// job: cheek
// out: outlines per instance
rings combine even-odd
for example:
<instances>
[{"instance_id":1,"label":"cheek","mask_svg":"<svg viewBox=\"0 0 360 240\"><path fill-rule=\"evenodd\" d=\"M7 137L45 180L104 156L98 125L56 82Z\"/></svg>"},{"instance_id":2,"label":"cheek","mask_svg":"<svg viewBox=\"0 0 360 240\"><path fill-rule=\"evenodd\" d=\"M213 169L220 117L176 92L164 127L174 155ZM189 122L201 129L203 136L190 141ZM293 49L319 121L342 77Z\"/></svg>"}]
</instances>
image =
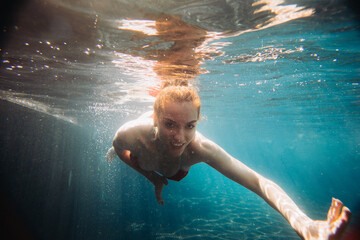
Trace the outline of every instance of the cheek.
<instances>
[{"instance_id":1,"label":"cheek","mask_svg":"<svg viewBox=\"0 0 360 240\"><path fill-rule=\"evenodd\" d=\"M193 130L191 131L189 131L186 135L186 137L189 142L192 141L195 135L195 132L197 131Z\"/></svg>"},{"instance_id":2,"label":"cheek","mask_svg":"<svg viewBox=\"0 0 360 240\"><path fill-rule=\"evenodd\" d=\"M171 131L165 128L159 128L158 130L159 136L161 139L168 138L169 138L170 134L171 136Z\"/></svg>"}]
</instances>

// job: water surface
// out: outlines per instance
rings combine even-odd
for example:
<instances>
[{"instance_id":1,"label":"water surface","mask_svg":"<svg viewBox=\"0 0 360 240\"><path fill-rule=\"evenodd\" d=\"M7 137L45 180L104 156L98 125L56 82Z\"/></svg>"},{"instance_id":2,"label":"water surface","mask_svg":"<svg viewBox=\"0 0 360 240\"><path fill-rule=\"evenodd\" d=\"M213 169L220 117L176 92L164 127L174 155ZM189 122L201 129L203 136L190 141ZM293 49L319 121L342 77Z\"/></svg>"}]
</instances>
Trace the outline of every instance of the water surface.
<instances>
[{"instance_id":1,"label":"water surface","mask_svg":"<svg viewBox=\"0 0 360 240\"><path fill-rule=\"evenodd\" d=\"M1 118L1 194L4 201L2 212L10 220L5 229L16 237L39 239L299 239L295 233L281 216L251 192L225 178L205 164L194 165L187 177L179 183L171 182L163 191L165 206L158 206L150 183L119 161L105 163L104 158L117 128L127 121L135 118L152 107L151 90L165 79L186 79L196 86L202 99L202 120L197 129L221 146L232 155L262 174L278 183L311 218L324 219L332 197L340 198L356 214L360 197L359 180L359 83L360 56L359 51L359 24L349 2L337 1L180 1L100 1L38 1L27 1L15 9L12 22L3 27L0 78Z\"/></svg>"}]
</instances>

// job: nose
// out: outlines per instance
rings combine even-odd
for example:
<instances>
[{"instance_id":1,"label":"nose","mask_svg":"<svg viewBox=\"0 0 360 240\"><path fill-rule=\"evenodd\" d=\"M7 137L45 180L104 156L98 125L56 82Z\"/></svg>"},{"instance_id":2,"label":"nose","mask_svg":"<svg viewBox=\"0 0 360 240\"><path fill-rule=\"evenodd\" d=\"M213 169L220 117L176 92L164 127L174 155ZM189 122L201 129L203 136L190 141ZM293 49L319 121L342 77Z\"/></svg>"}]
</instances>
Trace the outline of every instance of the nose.
<instances>
[{"instance_id":1,"label":"nose","mask_svg":"<svg viewBox=\"0 0 360 240\"><path fill-rule=\"evenodd\" d=\"M182 143L185 139L185 133L183 129L181 128L180 128L176 130L174 134L174 140L177 142Z\"/></svg>"}]
</instances>

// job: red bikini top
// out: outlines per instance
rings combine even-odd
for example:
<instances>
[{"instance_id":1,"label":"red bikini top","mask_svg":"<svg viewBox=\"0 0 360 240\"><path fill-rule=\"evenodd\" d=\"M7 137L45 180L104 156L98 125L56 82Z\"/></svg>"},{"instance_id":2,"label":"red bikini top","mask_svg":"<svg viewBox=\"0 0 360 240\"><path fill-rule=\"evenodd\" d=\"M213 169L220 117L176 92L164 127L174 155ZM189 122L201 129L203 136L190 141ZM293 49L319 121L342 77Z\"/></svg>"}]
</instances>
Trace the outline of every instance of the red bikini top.
<instances>
[{"instance_id":1,"label":"red bikini top","mask_svg":"<svg viewBox=\"0 0 360 240\"><path fill-rule=\"evenodd\" d=\"M188 173L189 172L181 169L182 166L183 156L181 156L181 161L180 168L176 174L170 177L167 177L167 179L175 181L179 181L186 177ZM135 155L134 157L130 152L130 159L136 166L140 168L138 161L138 159Z\"/></svg>"},{"instance_id":2,"label":"red bikini top","mask_svg":"<svg viewBox=\"0 0 360 240\"><path fill-rule=\"evenodd\" d=\"M188 173L189 172L181 169L179 169L177 173L171 177L166 177L170 180L177 181L179 181L186 177Z\"/></svg>"}]
</instances>

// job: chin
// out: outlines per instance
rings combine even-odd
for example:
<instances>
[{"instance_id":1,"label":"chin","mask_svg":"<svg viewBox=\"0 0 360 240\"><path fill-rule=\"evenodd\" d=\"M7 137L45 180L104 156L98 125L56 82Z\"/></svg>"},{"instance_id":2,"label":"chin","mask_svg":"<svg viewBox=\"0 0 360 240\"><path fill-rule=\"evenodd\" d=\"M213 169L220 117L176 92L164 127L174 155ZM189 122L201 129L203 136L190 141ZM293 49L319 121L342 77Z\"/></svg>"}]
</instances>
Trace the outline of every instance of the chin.
<instances>
[{"instance_id":1,"label":"chin","mask_svg":"<svg viewBox=\"0 0 360 240\"><path fill-rule=\"evenodd\" d=\"M170 155L174 157L180 157L182 155L183 151L180 152L176 151L178 152L172 151L170 151Z\"/></svg>"},{"instance_id":2,"label":"chin","mask_svg":"<svg viewBox=\"0 0 360 240\"><path fill-rule=\"evenodd\" d=\"M184 150L185 149L178 149L180 150L176 149L172 149L168 152L174 157L179 157L183 154Z\"/></svg>"}]
</instances>

